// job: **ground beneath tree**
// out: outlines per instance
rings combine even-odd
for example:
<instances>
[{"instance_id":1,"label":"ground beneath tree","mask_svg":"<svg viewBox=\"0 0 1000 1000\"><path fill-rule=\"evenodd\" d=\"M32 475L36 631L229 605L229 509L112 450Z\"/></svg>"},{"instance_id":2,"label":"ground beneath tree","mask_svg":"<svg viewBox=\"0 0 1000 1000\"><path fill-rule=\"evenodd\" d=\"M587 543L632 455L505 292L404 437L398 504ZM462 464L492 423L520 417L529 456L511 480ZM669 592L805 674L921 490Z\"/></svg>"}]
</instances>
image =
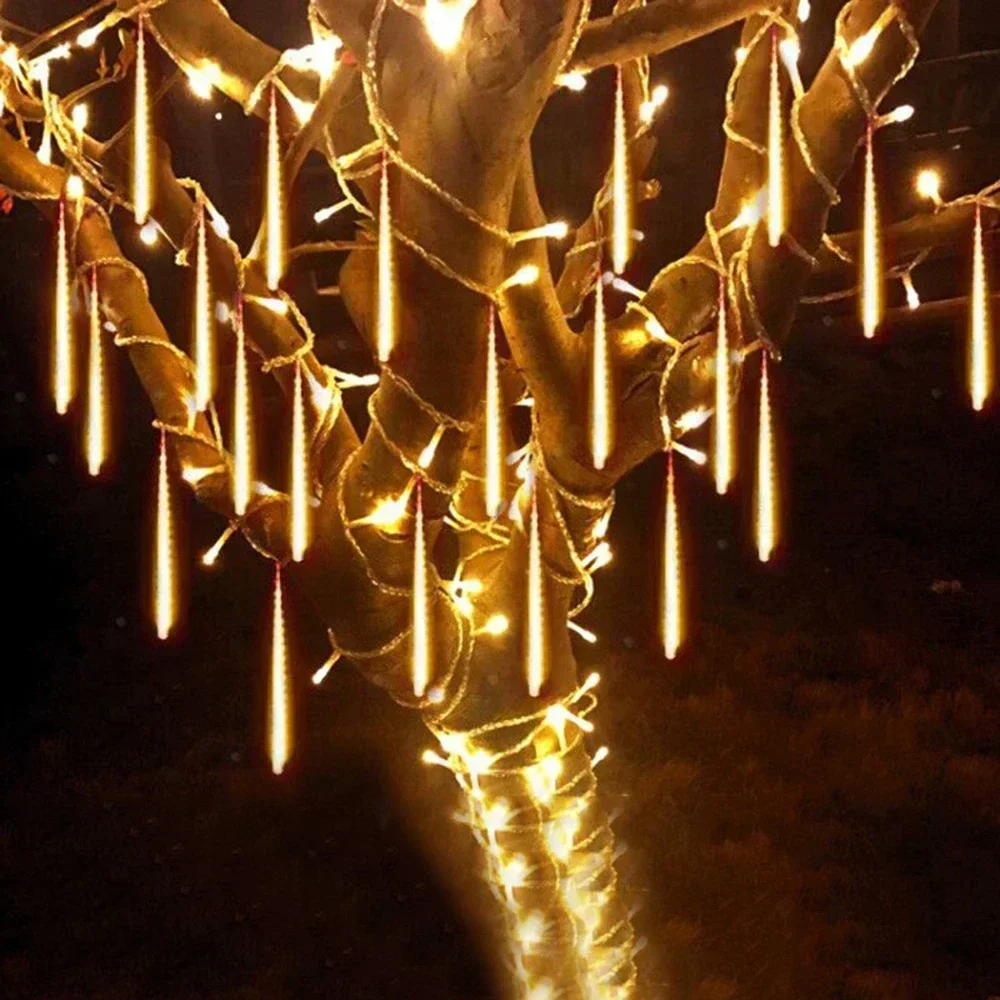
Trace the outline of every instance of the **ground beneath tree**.
<instances>
[{"instance_id":1,"label":"ground beneath tree","mask_svg":"<svg viewBox=\"0 0 1000 1000\"><path fill-rule=\"evenodd\" d=\"M720 503L706 478L683 470L682 493L695 598L689 649L675 665L663 662L654 639L661 468L649 467L622 486L614 531L617 561L599 577L599 599L584 621L602 640L579 654L604 675L598 737L612 748L602 782L626 851L621 864L643 937L644 997L678 1000L983 1000L1000 990L1000 503L1000 421L966 412L955 336L904 331L875 346L818 322L808 324L777 376L785 442L787 548L774 568L756 566L745 529L745 497ZM13 1000L396 998L451 1000L493 997L489 937L465 888L476 875L445 772L417 763L427 739L415 721L341 670L316 693L307 679L326 653L306 607L291 608L297 655L297 763L285 780L271 778L262 755L269 576L264 565L233 543L215 573L194 573L187 636L162 648L151 639L137 579L154 441L143 427L125 434L116 480L86 485L73 436L50 420L30 354L7 339L0 368L7 593L3 820L0 829L0 994ZM38 304L5 284L3 306L12 330L35 331ZM195 514L186 529L195 551L212 541L218 523ZM29 247L11 269L41 269ZM131 413L145 412L129 389Z\"/></svg>"}]
</instances>

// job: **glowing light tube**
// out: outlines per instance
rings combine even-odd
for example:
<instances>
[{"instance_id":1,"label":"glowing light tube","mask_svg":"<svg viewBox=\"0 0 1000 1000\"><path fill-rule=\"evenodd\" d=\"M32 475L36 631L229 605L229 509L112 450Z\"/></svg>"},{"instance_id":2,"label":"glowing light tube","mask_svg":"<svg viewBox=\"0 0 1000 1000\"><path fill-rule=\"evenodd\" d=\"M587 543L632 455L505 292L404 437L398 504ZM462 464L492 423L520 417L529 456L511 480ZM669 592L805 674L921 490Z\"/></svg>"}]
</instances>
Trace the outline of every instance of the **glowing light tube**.
<instances>
[{"instance_id":1,"label":"glowing light tube","mask_svg":"<svg viewBox=\"0 0 1000 1000\"><path fill-rule=\"evenodd\" d=\"M665 656L669 660L674 660L679 650L683 636L682 606L683 598L683 584L681 574L680 535L676 496L673 450L668 451L664 538L663 569L662 637Z\"/></svg>"},{"instance_id":2,"label":"glowing light tube","mask_svg":"<svg viewBox=\"0 0 1000 1000\"><path fill-rule=\"evenodd\" d=\"M380 187L380 203L378 221L377 266L377 358L384 363L388 361L395 341L395 301L392 221L389 192L388 157L383 157Z\"/></svg>"},{"instance_id":3,"label":"glowing light tube","mask_svg":"<svg viewBox=\"0 0 1000 1000\"><path fill-rule=\"evenodd\" d=\"M779 72L779 55L777 30L772 28L768 122L768 189L767 193L768 237L770 246L777 247L780 243L785 224L784 219L785 209L782 105Z\"/></svg>"},{"instance_id":4,"label":"glowing light tube","mask_svg":"<svg viewBox=\"0 0 1000 1000\"><path fill-rule=\"evenodd\" d=\"M176 622L176 580L172 513L166 440L166 432L161 430L159 447L158 464L154 565L154 613L157 635L160 640L166 640Z\"/></svg>"},{"instance_id":5,"label":"glowing light tube","mask_svg":"<svg viewBox=\"0 0 1000 1000\"><path fill-rule=\"evenodd\" d=\"M430 639L430 607L428 587L428 569L423 504L422 481L418 480L416 487L416 508L412 594L411 672L414 696L421 698L425 695L430 680L431 666Z\"/></svg>"},{"instance_id":6,"label":"glowing light tube","mask_svg":"<svg viewBox=\"0 0 1000 1000\"><path fill-rule=\"evenodd\" d=\"M759 560L763 563L770 561L777 545L777 492L772 407L769 380L768 358L765 351L762 355L760 382L758 451L755 514L756 541Z\"/></svg>"},{"instance_id":7,"label":"glowing light tube","mask_svg":"<svg viewBox=\"0 0 1000 1000\"><path fill-rule=\"evenodd\" d=\"M279 288L286 266L286 240L284 210L284 182L276 87L272 85L270 89L266 184L266 278L269 289L274 292Z\"/></svg>"},{"instance_id":8,"label":"glowing light tube","mask_svg":"<svg viewBox=\"0 0 1000 1000\"><path fill-rule=\"evenodd\" d=\"M281 564L275 563L275 572L273 606L269 733L269 749L272 771L276 775L282 774L290 756L291 738L289 692L289 671L285 620L283 603Z\"/></svg>"},{"instance_id":9,"label":"glowing light tube","mask_svg":"<svg viewBox=\"0 0 1000 1000\"><path fill-rule=\"evenodd\" d=\"M873 145L873 128L870 122L867 130L865 162L862 248L862 296L861 307L864 336L869 339L874 337L882 318L881 253Z\"/></svg>"},{"instance_id":10,"label":"glowing light tube","mask_svg":"<svg viewBox=\"0 0 1000 1000\"><path fill-rule=\"evenodd\" d=\"M539 697L547 675L547 659L545 645L545 594L536 482L532 491L528 541L527 631L526 640L526 675L529 696Z\"/></svg>"},{"instance_id":11,"label":"glowing light tube","mask_svg":"<svg viewBox=\"0 0 1000 1000\"><path fill-rule=\"evenodd\" d=\"M505 496L505 465L503 451L503 403L497 347L497 337L495 309L490 306L487 351L487 366L484 441L485 477L485 504L488 517L495 518L502 512Z\"/></svg>"},{"instance_id":12,"label":"glowing light tube","mask_svg":"<svg viewBox=\"0 0 1000 1000\"><path fill-rule=\"evenodd\" d=\"M234 509L238 517L245 516L251 500L253 471L252 440L252 419L247 352L245 335L243 298L238 301L234 316L236 337L235 382L234 395L232 472Z\"/></svg>"},{"instance_id":13,"label":"glowing light tube","mask_svg":"<svg viewBox=\"0 0 1000 1000\"><path fill-rule=\"evenodd\" d=\"M95 477L99 475L107 457L107 405L99 298L97 268L92 268L90 278L87 415L86 426L86 457L89 474Z\"/></svg>"},{"instance_id":14,"label":"glowing light tube","mask_svg":"<svg viewBox=\"0 0 1000 1000\"><path fill-rule=\"evenodd\" d=\"M614 141L612 183L612 262L615 274L621 274L626 268L632 252L632 220L631 187L628 140L624 98L624 83L621 69L619 68L617 78L614 129Z\"/></svg>"},{"instance_id":15,"label":"glowing light tube","mask_svg":"<svg viewBox=\"0 0 1000 1000\"><path fill-rule=\"evenodd\" d=\"M135 105L134 110L132 162L133 171L132 186L134 217L139 226L145 226L152 209L153 190L152 153L152 133L145 31L145 14L140 14L137 23L137 43L135 65Z\"/></svg>"},{"instance_id":16,"label":"glowing light tube","mask_svg":"<svg viewBox=\"0 0 1000 1000\"><path fill-rule=\"evenodd\" d=\"M58 219L53 358L53 391L56 410L61 415L66 414L75 394L75 375L70 266L66 211L67 206L65 196L59 202Z\"/></svg>"},{"instance_id":17,"label":"glowing light tube","mask_svg":"<svg viewBox=\"0 0 1000 1000\"><path fill-rule=\"evenodd\" d=\"M993 390L993 350L989 311L989 292L986 267L981 209L977 203L975 216L971 302L969 355L969 389L973 409L981 412Z\"/></svg>"},{"instance_id":18,"label":"glowing light tube","mask_svg":"<svg viewBox=\"0 0 1000 1000\"><path fill-rule=\"evenodd\" d=\"M603 470L612 449L613 432L610 377L606 318L604 300L603 283L599 277L595 289L595 311L591 368L591 450L594 467L599 470Z\"/></svg>"},{"instance_id":19,"label":"glowing light tube","mask_svg":"<svg viewBox=\"0 0 1000 1000\"><path fill-rule=\"evenodd\" d=\"M205 205L200 203L196 238L195 325L194 351L195 371L196 405L199 411L203 411L208 407L214 393L214 373L215 369L212 300L207 245L207 225Z\"/></svg>"},{"instance_id":20,"label":"glowing light tube","mask_svg":"<svg viewBox=\"0 0 1000 1000\"><path fill-rule=\"evenodd\" d=\"M309 491L309 449L307 437L305 409L303 394L303 379L301 360L295 366L292 408L291 474L290 502L291 512L291 547L293 561L301 562L309 543L310 524Z\"/></svg>"},{"instance_id":21,"label":"glowing light tube","mask_svg":"<svg viewBox=\"0 0 1000 1000\"><path fill-rule=\"evenodd\" d=\"M727 318L726 279L720 276L719 289L717 340L716 349L716 375L715 394L714 475L717 495L726 494L733 480L733 410L731 394L731 368Z\"/></svg>"}]
</instances>

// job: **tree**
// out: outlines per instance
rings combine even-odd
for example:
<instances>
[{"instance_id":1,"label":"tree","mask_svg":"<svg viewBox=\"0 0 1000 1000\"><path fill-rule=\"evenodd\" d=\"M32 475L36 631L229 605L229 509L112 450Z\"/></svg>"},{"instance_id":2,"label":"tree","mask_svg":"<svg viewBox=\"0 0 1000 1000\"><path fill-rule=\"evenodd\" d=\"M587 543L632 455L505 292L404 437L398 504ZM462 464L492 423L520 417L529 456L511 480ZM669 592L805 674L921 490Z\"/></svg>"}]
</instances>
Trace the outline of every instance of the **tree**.
<instances>
[{"instance_id":1,"label":"tree","mask_svg":"<svg viewBox=\"0 0 1000 1000\"><path fill-rule=\"evenodd\" d=\"M74 399L71 282L83 286L91 325L91 468L101 469L99 391L103 325L127 353L153 404L162 440L161 483L168 473L166 445L195 496L216 511L276 566L272 762L280 773L288 753L281 615L282 578L309 594L340 654L399 702L418 710L440 744L426 759L454 771L509 930L515 981L530 999L630 996L635 986L634 939L626 903L616 893L613 836L596 794L593 757L585 744L597 677L579 675L570 634L608 550L604 538L617 480L652 455L704 458L685 441L714 410L715 481L725 491L733 405L747 357L776 358L811 276L862 273L865 333L879 326L881 274L931 246L982 233L998 206L992 189L894 228L890 260L880 260L873 183L862 234L825 238L828 211L861 141L872 164L872 134L906 114L878 115L880 101L911 64L935 0L851 0L837 19L837 43L807 90L797 76L796 34L809 2L764 5L757 0L620 0L607 17L592 17L588 0L312 0L310 47L279 54L243 30L213 0L118 1L34 37L6 24L1 72L8 130L0 131L0 184L53 219L58 252L54 390L62 412ZM655 147L655 113L663 94L649 87L648 57L742 19L746 22L727 101L725 160L703 239L612 320L604 316L604 271L628 265L634 204L659 192L645 176ZM242 254L198 183L175 178L168 149L150 138L148 47L156 44L200 90L217 90L268 123L268 199L254 247ZM540 209L529 141L552 91L617 65L615 156L591 212L554 268L547 240L564 234ZM318 362L307 318L282 285L289 259L343 251L340 291L356 327L382 362L366 428L355 428L341 402L357 379ZM197 272L198 320L193 361L173 343L149 301L145 277L120 249L105 204L136 220L150 240L162 233ZM355 241L300 244L286 254L284 202L309 154L325 158L348 206L361 219ZM244 416L257 383L272 374L287 395L291 470L287 492L256 482ZM135 83L135 116L107 142L92 138L78 110L85 96ZM236 399L226 446L213 403L213 337L225 327L236 337ZM663 643L671 657L682 638L676 511L667 503ZM973 402L981 407L991 389L984 271L977 283ZM520 476L504 473L510 409L530 400L531 427ZM776 542L763 433L758 551L768 559ZM63 94L56 87L66 59L95 61L102 52L99 80ZM171 630L168 521L163 519L158 631ZM117 65L105 67L106 30L127 25ZM580 333L570 324L594 295L594 317ZM445 534L454 535L458 564L445 574ZM212 299L224 303L223 322L213 322Z\"/></svg>"}]
</instances>

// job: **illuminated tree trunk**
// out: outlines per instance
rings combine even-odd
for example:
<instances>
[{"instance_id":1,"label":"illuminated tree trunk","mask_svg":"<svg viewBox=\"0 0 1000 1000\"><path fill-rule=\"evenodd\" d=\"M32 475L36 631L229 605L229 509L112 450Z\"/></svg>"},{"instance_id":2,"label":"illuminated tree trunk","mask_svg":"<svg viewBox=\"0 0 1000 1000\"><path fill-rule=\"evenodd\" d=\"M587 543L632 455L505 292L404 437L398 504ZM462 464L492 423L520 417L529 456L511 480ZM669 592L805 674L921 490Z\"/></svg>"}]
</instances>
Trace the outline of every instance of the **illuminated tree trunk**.
<instances>
[{"instance_id":1,"label":"illuminated tree trunk","mask_svg":"<svg viewBox=\"0 0 1000 1000\"><path fill-rule=\"evenodd\" d=\"M325 157L353 210L369 218L354 243L293 248L293 266L313 252L349 249L339 285L352 320L385 364L361 434L339 404L344 381L318 363L305 317L278 286L279 247L243 257L219 225L201 226L202 194L175 179L166 148L156 154L152 219L173 245L193 257L192 233L204 238L213 295L242 318L241 331L253 352L252 382L273 374L294 406L305 400L311 479L318 503L303 560L290 538L289 499L276 491L256 491L244 513L233 497L232 459L207 414L193 407L195 373L149 304L142 274L124 258L98 201L129 202L129 131L104 144L67 128L69 105L43 89L24 50L0 62L8 121L49 124L67 166L48 165L6 130L0 132L0 184L52 214L72 170L83 177L89 194L75 200L73 251L79 273L97 272L100 306L139 375L190 487L310 596L338 652L403 705L418 709L439 742L428 758L454 771L510 934L515 982L529 1000L625 1000L635 987L633 930L614 875L612 836L598 800L587 735L595 681L579 675L567 624L585 604L602 559L615 482L637 465L680 440L714 406L720 276L728 299L731 342L745 354L783 342L812 270L836 275L857 238L822 243L831 202L871 118L858 87L876 104L909 62L935 0L854 0L838 24L841 43L797 101L783 136L784 228L776 242L751 209L767 182L768 114L779 31L788 43L808 5L747 0L619 0L612 16L592 19L585 0L430 0L408 7L385 0L314 0L310 10L316 41L308 55L282 56L236 25L214 0L174 0L145 8L142 30L200 87L214 88L266 121L280 107L286 193L310 152ZM600 194L555 273L544 236L554 231L537 197L529 144L541 111L558 84L579 85L579 74L620 66L620 158L604 189L637 204L659 192L644 176L654 151L657 93L648 89L648 57L744 18L742 49L727 102L727 152L705 236L685 259L663 270L634 304L606 324L607 379L593 378L593 323L578 334L570 325L610 262L605 246L615 213ZM504 435L484 427L487 380L497 374L490 331L501 331L511 356L499 376L505 408L530 395L533 421L524 482L508 472L501 517L484 487L485 449ZM430 553L441 531L457 531L462 568L455 582L439 580L431 563L427 620L414 630L415 497L419 497ZM962 203L899 231L897 244L925 246L960 238L972 209ZM588 386L608 385L615 443L605 461L594 462ZM426 627L427 684L414 693L414 640ZM844 54L861 38L871 50L847 74ZM543 595L531 594L532 566L541 571ZM528 658L542 663L536 698ZM132 0L117 0L123 17L137 17ZM335 58L334 31L351 58Z\"/></svg>"}]
</instances>

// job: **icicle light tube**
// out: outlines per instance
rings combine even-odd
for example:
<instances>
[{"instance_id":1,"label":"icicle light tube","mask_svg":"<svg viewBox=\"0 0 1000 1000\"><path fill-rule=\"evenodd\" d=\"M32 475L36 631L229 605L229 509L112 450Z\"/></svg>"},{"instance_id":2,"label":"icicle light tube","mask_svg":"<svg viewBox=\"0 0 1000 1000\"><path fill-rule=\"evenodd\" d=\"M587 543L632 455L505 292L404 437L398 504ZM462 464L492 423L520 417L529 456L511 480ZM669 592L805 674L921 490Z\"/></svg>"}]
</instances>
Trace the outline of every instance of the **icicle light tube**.
<instances>
[{"instance_id":1,"label":"icicle light tube","mask_svg":"<svg viewBox=\"0 0 1000 1000\"><path fill-rule=\"evenodd\" d=\"M236 339L235 379L233 411L233 445L232 468L234 511L239 518L245 515L251 501L253 472L252 449L252 417L247 352L244 321L244 306L241 298L238 302L234 315Z\"/></svg>"},{"instance_id":2,"label":"icicle light tube","mask_svg":"<svg viewBox=\"0 0 1000 1000\"><path fill-rule=\"evenodd\" d=\"M269 106L266 182L266 278L268 287L272 292L278 290L286 268L286 230L284 212L284 181L276 86L270 87Z\"/></svg>"},{"instance_id":3,"label":"icicle light tube","mask_svg":"<svg viewBox=\"0 0 1000 1000\"><path fill-rule=\"evenodd\" d=\"M90 275L87 412L86 431L86 457L89 474L95 477L99 475L107 459L107 405L100 308L98 293L98 268L92 268Z\"/></svg>"},{"instance_id":4,"label":"icicle light tube","mask_svg":"<svg viewBox=\"0 0 1000 1000\"><path fill-rule=\"evenodd\" d=\"M603 470L613 446L613 432L610 377L606 317L603 284L599 277L595 287L595 309L591 366L591 454L595 469Z\"/></svg>"},{"instance_id":5,"label":"icicle light tube","mask_svg":"<svg viewBox=\"0 0 1000 1000\"><path fill-rule=\"evenodd\" d=\"M56 409L60 415L66 414L75 395L75 362L74 355L69 246L66 197L62 197L59 202L58 217L53 359L53 392Z\"/></svg>"},{"instance_id":6,"label":"icicle light tube","mask_svg":"<svg viewBox=\"0 0 1000 1000\"><path fill-rule=\"evenodd\" d=\"M680 535L677 506L673 453L672 449L667 455L667 475L664 532L663 575L662 634L665 657L672 661L677 655L683 638L682 606L683 596L681 570Z\"/></svg>"},{"instance_id":7,"label":"icicle light tube","mask_svg":"<svg viewBox=\"0 0 1000 1000\"><path fill-rule=\"evenodd\" d=\"M625 271L632 253L632 220L631 187L627 123L625 108L623 72L618 68L615 104L612 182L612 266L617 275Z\"/></svg>"},{"instance_id":8,"label":"icicle light tube","mask_svg":"<svg viewBox=\"0 0 1000 1000\"><path fill-rule=\"evenodd\" d=\"M291 522L291 546L293 562L301 562L309 543L310 528L309 463L309 445L307 437L303 384L302 362L295 362L292 408L290 494Z\"/></svg>"},{"instance_id":9,"label":"icicle light tube","mask_svg":"<svg viewBox=\"0 0 1000 1000\"><path fill-rule=\"evenodd\" d=\"M157 635L160 640L167 639L176 622L176 583L173 522L166 438L166 432L161 430L159 446L158 463L155 538L154 565L154 616Z\"/></svg>"},{"instance_id":10,"label":"icicle light tube","mask_svg":"<svg viewBox=\"0 0 1000 1000\"><path fill-rule=\"evenodd\" d=\"M413 563L411 631L411 674L414 695L419 698L424 697L430 680L431 668L431 632L428 564L424 517L422 481L418 480L416 487L416 509Z\"/></svg>"},{"instance_id":11,"label":"icicle light tube","mask_svg":"<svg viewBox=\"0 0 1000 1000\"><path fill-rule=\"evenodd\" d=\"M755 505L755 529L758 557L761 563L770 562L777 544L777 492L772 407L769 379L769 367L767 355L765 351L762 355L760 379L758 449Z\"/></svg>"},{"instance_id":12,"label":"icicle light tube","mask_svg":"<svg viewBox=\"0 0 1000 1000\"><path fill-rule=\"evenodd\" d=\"M202 202L199 207L197 230L195 292L195 328L194 347L196 406L199 411L206 410L214 394L214 373L215 369L212 302L207 245L207 223L205 206Z\"/></svg>"},{"instance_id":13,"label":"icicle light tube","mask_svg":"<svg viewBox=\"0 0 1000 1000\"><path fill-rule=\"evenodd\" d=\"M485 500L486 512L491 519L497 517L503 509L505 494L505 466L503 450L503 405L497 345L496 310L491 306L489 315L484 439L485 481Z\"/></svg>"},{"instance_id":14,"label":"icicle light tube","mask_svg":"<svg viewBox=\"0 0 1000 1000\"><path fill-rule=\"evenodd\" d=\"M143 226L147 223L153 205L152 134L146 44L146 19L144 14L140 14L137 21L137 30L135 64L135 98L132 155L132 192L134 215L137 225Z\"/></svg>"},{"instance_id":15,"label":"icicle light tube","mask_svg":"<svg viewBox=\"0 0 1000 1000\"><path fill-rule=\"evenodd\" d=\"M714 474L716 491L719 496L726 494L733 480L733 409L731 396L730 349L727 324L726 279L720 276L717 327L716 360L714 457Z\"/></svg>"},{"instance_id":16,"label":"icicle light tube","mask_svg":"<svg viewBox=\"0 0 1000 1000\"><path fill-rule=\"evenodd\" d=\"M993 349L991 339L990 322L988 301L989 297L982 222L981 206L977 203L975 213L969 345L969 389L973 409L978 412L983 409L993 390Z\"/></svg>"},{"instance_id":17,"label":"icicle light tube","mask_svg":"<svg viewBox=\"0 0 1000 1000\"><path fill-rule=\"evenodd\" d=\"M772 28L771 43L767 156L768 162L767 213L768 239L771 247L777 247L780 243L784 228L785 207L783 137L782 116L783 112L779 71L779 52L777 28Z\"/></svg>"},{"instance_id":18,"label":"icicle light tube","mask_svg":"<svg viewBox=\"0 0 1000 1000\"><path fill-rule=\"evenodd\" d=\"M388 158L383 156L380 184L380 194L378 224L377 263L377 352L379 361L384 363L389 360L395 340L395 301L392 221L389 191Z\"/></svg>"},{"instance_id":19,"label":"icicle light tube","mask_svg":"<svg viewBox=\"0 0 1000 1000\"><path fill-rule=\"evenodd\" d=\"M864 336L869 339L873 338L882 319L881 254L873 143L874 129L870 122L866 134L862 246L862 287L861 316Z\"/></svg>"},{"instance_id":20,"label":"icicle light tube","mask_svg":"<svg viewBox=\"0 0 1000 1000\"><path fill-rule=\"evenodd\" d=\"M547 660L545 644L545 594L536 480L532 488L528 538L528 568L525 665L528 692L531 697L538 697L546 680L547 670Z\"/></svg>"},{"instance_id":21,"label":"icicle light tube","mask_svg":"<svg viewBox=\"0 0 1000 1000\"><path fill-rule=\"evenodd\" d=\"M272 633L269 736L269 749L272 772L276 775L282 774L290 757L291 739L289 693L289 669L285 619L283 604L282 575L280 564L276 563L274 583Z\"/></svg>"}]
</instances>

